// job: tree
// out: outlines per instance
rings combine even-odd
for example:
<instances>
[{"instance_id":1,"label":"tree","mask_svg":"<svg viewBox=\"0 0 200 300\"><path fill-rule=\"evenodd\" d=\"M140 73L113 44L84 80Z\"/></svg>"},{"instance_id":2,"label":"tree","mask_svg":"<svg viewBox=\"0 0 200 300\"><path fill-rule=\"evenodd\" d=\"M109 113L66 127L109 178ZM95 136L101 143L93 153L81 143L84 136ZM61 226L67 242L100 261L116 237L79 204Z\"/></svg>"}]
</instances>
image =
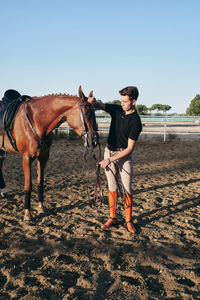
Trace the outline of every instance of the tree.
<instances>
[{"instance_id":1,"label":"tree","mask_svg":"<svg viewBox=\"0 0 200 300\"><path fill-rule=\"evenodd\" d=\"M171 109L171 106L162 104L153 104L152 107L151 107L147 110L153 111L151 110L156 110L157 108L157 111L163 111L164 114L166 114L166 110L167 111Z\"/></svg>"},{"instance_id":2,"label":"tree","mask_svg":"<svg viewBox=\"0 0 200 300\"><path fill-rule=\"evenodd\" d=\"M121 105L121 101L119 100L112 100L114 101L105 102L108 104L114 104Z\"/></svg>"},{"instance_id":3,"label":"tree","mask_svg":"<svg viewBox=\"0 0 200 300\"><path fill-rule=\"evenodd\" d=\"M198 93L195 98L192 100L191 101L189 106L186 111L186 115L195 116L196 116L200 115L200 96Z\"/></svg>"},{"instance_id":4,"label":"tree","mask_svg":"<svg viewBox=\"0 0 200 300\"><path fill-rule=\"evenodd\" d=\"M160 104L153 104L149 109L150 111L154 111L155 110L160 111Z\"/></svg>"},{"instance_id":5,"label":"tree","mask_svg":"<svg viewBox=\"0 0 200 300\"><path fill-rule=\"evenodd\" d=\"M146 106L141 104L137 105L136 104L136 109L138 113L138 114L142 115L146 114L148 110Z\"/></svg>"},{"instance_id":6,"label":"tree","mask_svg":"<svg viewBox=\"0 0 200 300\"><path fill-rule=\"evenodd\" d=\"M172 107L168 105L161 105L161 109L165 115L166 111L170 110Z\"/></svg>"}]
</instances>

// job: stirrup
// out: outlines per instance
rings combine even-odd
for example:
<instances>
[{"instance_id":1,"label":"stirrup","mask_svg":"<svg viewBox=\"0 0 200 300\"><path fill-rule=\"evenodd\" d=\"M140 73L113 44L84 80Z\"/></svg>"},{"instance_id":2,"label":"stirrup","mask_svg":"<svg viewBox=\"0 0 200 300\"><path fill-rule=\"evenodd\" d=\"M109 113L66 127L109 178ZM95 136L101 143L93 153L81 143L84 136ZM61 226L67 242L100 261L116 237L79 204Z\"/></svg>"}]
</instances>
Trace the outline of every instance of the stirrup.
<instances>
[{"instance_id":1,"label":"stirrup","mask_svg":"<svg viewBox=\"0 0 200 300\"><path fill-rule=\"evenodd\" d=\"M112 227L110 226L115 226L116 224L117 219L115 218L109 218L107 222L101 226L102 229L106 229Z\"/></svg>"}]
</instances>

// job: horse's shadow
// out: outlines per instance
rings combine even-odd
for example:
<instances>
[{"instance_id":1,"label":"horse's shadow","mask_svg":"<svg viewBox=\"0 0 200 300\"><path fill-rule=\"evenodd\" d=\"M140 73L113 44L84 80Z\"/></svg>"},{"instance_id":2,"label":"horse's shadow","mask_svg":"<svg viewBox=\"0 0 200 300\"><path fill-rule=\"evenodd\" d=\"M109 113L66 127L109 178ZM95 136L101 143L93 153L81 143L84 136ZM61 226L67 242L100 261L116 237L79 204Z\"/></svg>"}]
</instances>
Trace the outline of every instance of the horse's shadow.
<instances>
[{"instance_id":1,"label":"horse's shadow","mask_svg":"<svg viewBox=\"0 0 200 300\"><path fill-rule=\"evenodd\" d=\"M156 175L173 173L174 171L178 171L182 170L186 171L187 170L191 170L191 168L195 169L199 169L199 162L187 163L181 163L181 165L174 166L170 167L167 168L163 167L162 168L158 166L156 169L152 170L146 170L144 171L139 169L136 173L136 177L151 176ZM158 159L155 160L158 161Z\"/></svg>"},{"instance_id":2,"label":"horse's shadow","mask_svg":"<svg viewBox=\"0 0 200 300\"><path fill-rule=\"evenodd\" d=\"M137 232L141 232L142 228L149 224L162 218L176 215L176 214L197 206L200 205L200 196L195 197L182 200L177 203L164 206L142 213L137 217L137 221L134 225L136 228ZM50 207L45 209L45 213L40 215L35 214L34 219L32 221L36 222L44 217L49 216L55 216L60 213L64 212L68 212L72 210L77 207L82 210L87 206L93 206L97 208L101 206L108 205L108 201L107 196L103 195L102 203L95 203L94 199L86 201L81 202L81 200L66 205L62 205L58 207ZM182 184L187 185L193 183L198 182L200 179L190 179L188 180L183 180L172 183L168 183L160 185L156 185L146 188L138 189L134 191L134 194L138 194L158 189L169 187L174 187ZM125 225L124 216L123 201L119 201L118 206L118 220L117 227ZM15 201L19 201L14 197L16 196L23 197L24 193L20 191L16 193L10 193L6 199L8 203ZM67 189L67 184L62 182L56 189ZM46 186L44 191L48 192L51 188L50 186ZM0 199L5 201L5 197ZM93 194L91 194L91 198L93 198ZM134 216L134 210L133 213Z\"/></svg>"},{"instance_id":3,"label":"horse's shadow","mask_svg":"<svg viewBox=\"0 0 200 300\"><path fill-rule=\"evenodd\" d=\"M143 213L137 218L137 222L136 227L137 231L140 231L142 227L144 227L149 224L162 218L172 216L189 209L200 205L199 199L200 201L200 196L196 196L198 197L191 198L187 198L176 203L172 205L164 206L150 211L145 213Z\"/></svg>"},{"instance_id":4,"label":"horse's shadow","mask_svg":"<svg viewBox=\"0 0 200 300\"><path fill-rule=\"evenodd\" d=\"M173 182L175 183L168 183L161 185L155 185L151 187L139 189L134 190L134 194L137 194L150 191L153 190L169 187L173 187L183 184L186 186L191 183L194 183L200 181L200 179L198 178L196 179L184 180Z\"/></svg>"}]
</instances>

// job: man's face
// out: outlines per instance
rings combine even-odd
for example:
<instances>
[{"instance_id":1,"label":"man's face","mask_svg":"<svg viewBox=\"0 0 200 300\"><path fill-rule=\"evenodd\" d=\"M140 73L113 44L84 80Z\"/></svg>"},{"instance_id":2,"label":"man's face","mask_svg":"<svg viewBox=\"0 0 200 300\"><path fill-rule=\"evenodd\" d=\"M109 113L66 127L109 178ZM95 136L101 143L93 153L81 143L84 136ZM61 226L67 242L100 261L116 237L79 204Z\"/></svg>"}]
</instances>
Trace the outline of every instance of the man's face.
<instances>
[{"instance_id":1,"label":"man's face","mask_svg":"<svg viewBox=\"0 0 200 300\"><path fill-rule=\"evenodd\" d=\"M133 107L135 104L136 100L131 100L130 101L129 96L125 95L126 96L121 96L121 101L122 109L126 112L132 109L133 109Z\"/></svg>"}]
</instances>

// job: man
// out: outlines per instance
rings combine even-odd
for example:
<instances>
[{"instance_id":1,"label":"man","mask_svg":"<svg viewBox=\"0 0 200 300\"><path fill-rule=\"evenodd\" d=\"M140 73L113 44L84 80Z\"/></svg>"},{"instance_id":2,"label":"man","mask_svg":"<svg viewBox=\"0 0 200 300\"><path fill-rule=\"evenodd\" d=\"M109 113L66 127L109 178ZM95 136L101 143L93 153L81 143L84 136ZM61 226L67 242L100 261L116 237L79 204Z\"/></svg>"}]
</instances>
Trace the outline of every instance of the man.
<instances>
[{"instance_id":1,"label":"man","mask_svg":"<svg viewBox=\"0 0 200 300\"><path fill-rule=\"evenodd\" d=\"M141 119L137 113L135 106L139 94L137 87L129 86L119 91L121 98L121 105L98 103L94 97L88 98L88 100L94 107L108 112L111 116L111 121L109 134L104 154L104 160L98 163L105 169L105 171L108 183L108 194L110 213L110 218L101 228L106 229L116 224L117 189L117 182L116 178L120 173L124 197L125 213L125 218L128 231L134 234L136 230L132 222L132 205L133 201L131 183L132 185L133 167L133 151L137 140L142 129Z\"/></svg>"}]
</instances>

